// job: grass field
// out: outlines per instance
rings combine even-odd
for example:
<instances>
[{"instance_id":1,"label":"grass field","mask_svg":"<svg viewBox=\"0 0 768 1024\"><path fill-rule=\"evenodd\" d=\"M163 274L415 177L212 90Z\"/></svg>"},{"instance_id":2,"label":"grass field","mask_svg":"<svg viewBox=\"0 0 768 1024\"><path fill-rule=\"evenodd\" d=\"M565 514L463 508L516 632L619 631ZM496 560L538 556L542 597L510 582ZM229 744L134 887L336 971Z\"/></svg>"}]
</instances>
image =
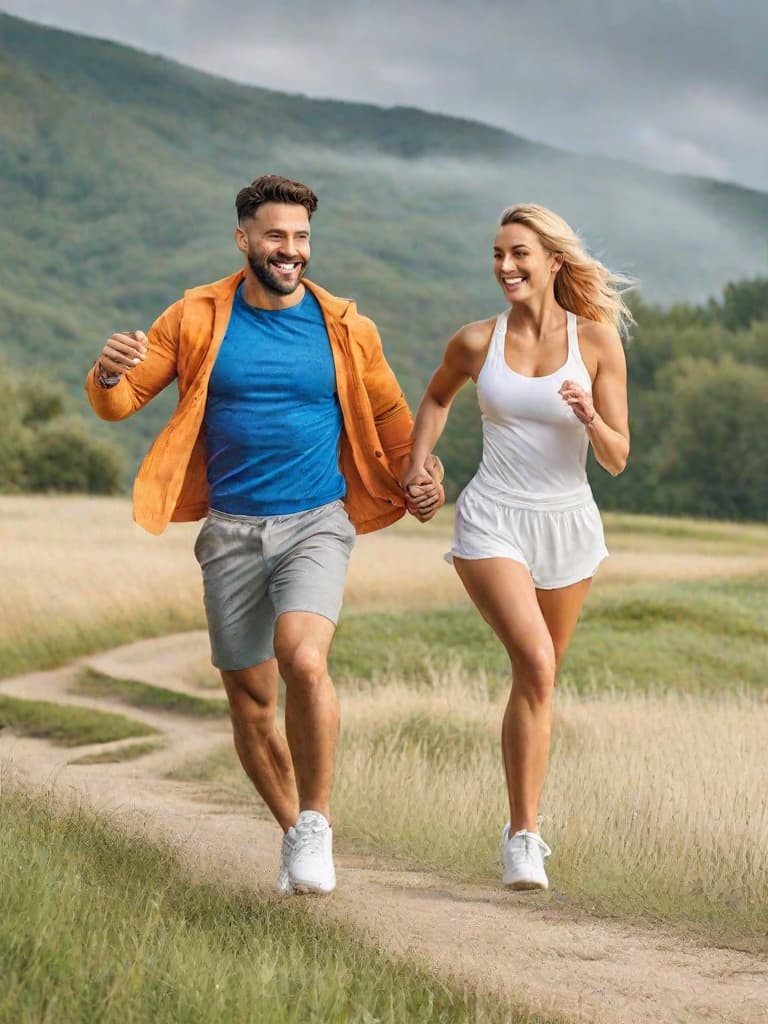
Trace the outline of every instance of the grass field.
<instances>
[{"instance_id":1,"label":"grass field","mask_svg":"<svg viewBox=\"0 0 768 1024\"><path fill-rule=\"evenodd\" d=\"M763 578L676 583L636 583L596 585L586 605L561 674L563 683L585 694L606 689L661 691L671 688L678 691L717 694L745 688L767 689L766 653L768 646L768 582ZM332 652L332 668L337 679L371 680L396 674L419 685L433 673L457 666L469 673L485 673L492 691L507 688L509 671L506 655L494 635L474 609L465 605L445 609L345 615L339 628Z\"/></svg>"},{"instance_id":2,"label":"grass field","mask_svg":"<svg viewBox=\"0 0 768 1024\"><path fill-rule=\"evenodd\" d=\"M129 501L113 498L0 496L0 580L0 676L61 665L79 655L109 648L139 638L204 627L201 586L192 548L199 524L174 524L158 539L132 524ZM591 608L600 593L626 585L768 576L768 527L611 515L605 517L611 557L602 568L587 608ZM360 538L352 561L345 600L346 614L439 609L469 607L455 573L442 559L451 530L451 511L447 508L425 527L408 518L386 531Z\"/></svg>"},{"instance_id":3,"label":"grass field","mask_svg":"<svg viewBox=\"0 0 768 1024\"><path fill-rule=\"evenodd\" d=\"M542 830L556 852L550 863L555 897L604 914L668 922L717 942L765 949L768 930L768 878L761 853L768 845L768 815L765 777L768 614L768 527L611 515L605 519L611 555L594 586L564 667L556 704L552 763L543 806ZM424 529L410 520L359 542L351 570L345 614L334 645L332 667L343 695L343 730L334 808L342 846L463 877L498 882L498 838L505 811L497 735L509 671L498 644L465 598L452 570L442 560L451 526L447 511ZM202 622L199 578L190 550L196 527L179 527L158 540L131 527L125 501L0 499L0 519L15 541L0 552L11 584L0 595L0 671L7 673L65 661L75 654ZM187 766L178 776L207 782L258 808L228 745L209 762ZM203 663L188 668L193 686L215 678ZM148 691L132 687L121 699L146 702Z\"/></svg>"},{"instance_id":4,"label":"grass field","mask_svg":"<svg viewBox=\"0 0 768 1024\"><path fill-rule=\"evenodd\" d=\"M306 904L268 899L193 879L168 849L117 832L114 827L81 811L59 816L44 801L6 790L0 796L0 961L4 980L0 992L0 1023L52 1021L70 1024L221 1024L225 1022L267 1021L271 1024L355 1024L413 1022L417 1024L545 1024L548 1020L440 980L424 967L388 956L345 928L323 922Z\"/></svg>"}]
</instances>

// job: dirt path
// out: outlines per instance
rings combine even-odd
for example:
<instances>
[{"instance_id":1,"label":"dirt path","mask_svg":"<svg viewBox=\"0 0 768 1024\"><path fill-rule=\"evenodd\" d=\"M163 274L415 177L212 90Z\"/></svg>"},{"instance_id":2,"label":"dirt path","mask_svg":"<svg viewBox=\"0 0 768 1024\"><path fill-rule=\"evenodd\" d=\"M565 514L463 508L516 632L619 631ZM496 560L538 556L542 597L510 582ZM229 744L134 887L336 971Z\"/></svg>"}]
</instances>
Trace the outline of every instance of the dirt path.
<instances>
[{"instance_id":1,"label":"dirt path","mask_svg":"<svg viewBox=\"0 0 768 1024\"><path fill-rule=\"evenodd\" d=\"M574 1020L615 1024L649 1024L723 1022L734 1024L768 1024L768 961L751 955L699 945L666 931L599 920L549 901L545 904L493 888L449 883L435 875L391 869L338 854L338 892L314 907L366 929L381 944L399 953L414 952L437 968L529 1002L535 1008L561 1011ZM33 674L0 682L0 693L119 710L155 727L163 733L164 747L134 762L78 766L70 760L104 746L67 749L0 731L0 767L4 776L32 786L54 787L59 798L82 800L150 836L170 837L189 863L220 878L271 888L277 869L279 841L277 827L229 804L214 804L206 787L167 779L169 770L216 749L229 733L227 722L207 722L131 709L108 701L75 697L67 691L78 669L86 664L108 673L185 689L183 668L205 648L204 635L184 635L133 644L53 672Z\"/></svg>"}]
</instances>

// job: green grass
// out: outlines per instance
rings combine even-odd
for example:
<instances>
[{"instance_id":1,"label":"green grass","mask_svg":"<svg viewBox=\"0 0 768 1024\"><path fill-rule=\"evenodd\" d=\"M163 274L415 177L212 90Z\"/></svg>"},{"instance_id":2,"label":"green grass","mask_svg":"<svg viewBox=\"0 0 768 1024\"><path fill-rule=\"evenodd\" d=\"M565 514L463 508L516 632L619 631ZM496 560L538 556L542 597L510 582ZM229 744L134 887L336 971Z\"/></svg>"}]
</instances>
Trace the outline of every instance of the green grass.
<instances>
[{"instance_id":1,"label":"green grass","mask_svg":"<svg viewBox=\"0 0 768 1024\"><path fill-rule=\"evenodd\" d=\"M633 536L653 537L700 542L716 542L721 550L768 547L768 530L765 525L744 523L738 524L708 520L678 519L667 516L636 515L624 513L606 512L603 516L606 532L609 538L623 541Z\"/></svg>"},{"instance_id":2,"label":"green grass","mask_svg":"<svg viewBox=\"0 0 768 1024\"><path fill-rule=\"evenodd\" d=\"M562 671L562 681L582 693L605 689L673 689L699 693L718 693L724 690L765 689L768 682L765 653L768 636L768 584L761 580L624 585L607 587L590 594ZM416 613L364 614L343 618L331 651L331 671L337 679L377 680L393 673L416 685L428 685L433 672L458 664L465 672L486 674L493 693L506 686L509 675L508 661L499 641L473 608L467 607Z\"/></svg>"},{"instance_id":3,"label":"green grass","mask_svg":"<svg viewBox=\"0 0 768 1024\"><path fill-rule=\"evenodd\" d=\"M367 1024L505 1022L509 1024L544 1024L554 1018L526 1014L495 998L483 997L440 979L420 965L390 956L367 944L349 928L324 922L308 903L262 898L252 892L195 881L168 849L119 833L113 826L80 812L57 817L46 804L6 790L0 798L0 961L4 965L0 1009L1 1024L50 1021L71 1024L222 1024L226 1022L268 1022L272 1024Z\"/></svg>"},{"instance_id":4,"label":"green grass","mask_svg":"<svg viewBox=\"0 0 768 1024\"><path fill-rule=\"evenodd\" d=\"M89 667L78 672L73 691L91 697L103 697L117 700L138 708L186 715L192 717L222 717L228 713L228 706L226 701L219 698L202 697L156 686L138 681L113 677Z\"/></svg>"},{"instance_id":5,"label":"green grass","mask_svg":"<svg viewBox=\"0 0 768 1024\"><path fill-rule=\"evenodd\" d=\"M153 728L121 715L68 705L0 695L0 729L7 728L23 735L46 739L63 746L76 746L97 743L105 743L135 737L145 736L157 733Z\"/></svg>"},{"instance_id":6,"label":"green grass","mask_svg":"<svg viewBox=\"0 0 768 1024\"><path fill-rule=\"evenodd\" d=\"M98 751L74 759L69 762L70 765L90 765L114 763L120 763L135 760L154 752L162 748L162 743L149 741L133 743L109 750Z\"/></svg>"},{"instance_id":7,"label":"green grass","mask_svg":"<svg viewBox=\"0 0 768 1024\"><path fill-rule=\"evenodd\" d=\"M205 620L202 611L192 611L168 607L91 623L91 616L81 621L61 621L58 625L46 620L42 628L28 631L22 638L16 635L9 638L0 635L0 679L27 672L47 670L61 666L78 657L106 650L138 640L159 637L175 633L205 628Z\"/></svg>"}]
</instances>

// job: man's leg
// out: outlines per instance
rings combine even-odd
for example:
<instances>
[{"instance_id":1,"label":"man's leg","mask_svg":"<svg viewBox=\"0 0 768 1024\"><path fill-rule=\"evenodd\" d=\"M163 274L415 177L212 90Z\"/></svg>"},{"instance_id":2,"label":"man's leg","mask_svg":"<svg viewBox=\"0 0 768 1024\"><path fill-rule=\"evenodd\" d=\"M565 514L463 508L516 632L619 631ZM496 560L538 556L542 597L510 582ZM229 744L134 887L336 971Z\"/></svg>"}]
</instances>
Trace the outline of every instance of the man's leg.
<instances>
[{"instance_id":1,"label":"man's leg","mask_svg":"<svg viewBox=\"0 0 768 1024\"><path fill-rule=\"evenodd\" d=\"M318 613L287 611L277 617L274 645L280 671L286 685L286 729L298 791L300 812L288 839L293 844L288 859L287 887L294 893L329 893L335 888L336 880L332 849L332 830L330 826L330 795L339 729L339 707L334 688L327 671L327 656L335 628L332 621Z\"/></svg>"},{"instance_id":2,"label":"man's leg","mask_svg":"<svg viewBox=\"0 0 768 1024\"><path fill-rule=\"evenodd\" d=\"M229 701L235 748L245 772L285 833L295 823L299 812L298 799L291 756L285 738L277 729L276 718L278 687L278 668L276 659L272 658L257 665L245 669L221 672L222 677Z\"/></svg>"},{"instance_id":3,"label":"man's leg","mask_svg":"<svg viewBox=\"0 0 768 1024\"><path fill-rule=\"evenodd\" d=\"M330 822L330 796L339 730L339 704L333 684L328 673L328 654L336 626L322 615L306 612L285 612L277 619L274 645L280 672L286 684L286 732L294 768L300 811L318 811Z\"/></svg>"}]
</instances>

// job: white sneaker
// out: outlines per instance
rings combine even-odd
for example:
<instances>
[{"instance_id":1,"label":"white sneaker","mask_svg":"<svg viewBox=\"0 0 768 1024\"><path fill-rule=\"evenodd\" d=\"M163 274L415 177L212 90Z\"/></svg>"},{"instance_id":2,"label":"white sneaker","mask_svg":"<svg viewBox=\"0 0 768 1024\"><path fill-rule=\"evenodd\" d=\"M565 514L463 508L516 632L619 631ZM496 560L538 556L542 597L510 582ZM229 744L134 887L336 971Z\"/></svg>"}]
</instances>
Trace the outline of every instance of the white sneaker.
<instances>
[{"instance_id":1,"label":"white sneaker","mask_svg":"<svg viewBox=\"0 0 768 1024\"><path fill-rule=\"evenodd\" d=\"M289 876L289 883L293 892L301 894L317 893L319 894L330 893L336 886L335 870L332 855L332 830L326 818L319 812L308 810L300 813L294 828L293 852L290 859Z\"/></svg>"},{"instance_id":2,"label":"white sneaker","mask_svg":"<svg viewBox=\"0 0 768 1024\"><path fill-rule=\"evenodd\" d=\"M295 830L292 825L287 832L283 835L281 846L281 859L280 866L276 882L276 889L278 893L285 895L289 895L292 891L289 874L291 858L293 853L295 842Z\"/></svg>"},{"instance_id":3,"label":"white sneaker","mask_svg":"<svg viewBox=\"0 0 768 1024\"><path fill-rule=\"evenodd\" d=\"M504 867L502 881L504 885L514 890L546 890L549 885L543 862L552 852L538 833L521 830L510 836L510 824L506 823L502 836L502 858Z\"/></svg>"}]
</instances>

